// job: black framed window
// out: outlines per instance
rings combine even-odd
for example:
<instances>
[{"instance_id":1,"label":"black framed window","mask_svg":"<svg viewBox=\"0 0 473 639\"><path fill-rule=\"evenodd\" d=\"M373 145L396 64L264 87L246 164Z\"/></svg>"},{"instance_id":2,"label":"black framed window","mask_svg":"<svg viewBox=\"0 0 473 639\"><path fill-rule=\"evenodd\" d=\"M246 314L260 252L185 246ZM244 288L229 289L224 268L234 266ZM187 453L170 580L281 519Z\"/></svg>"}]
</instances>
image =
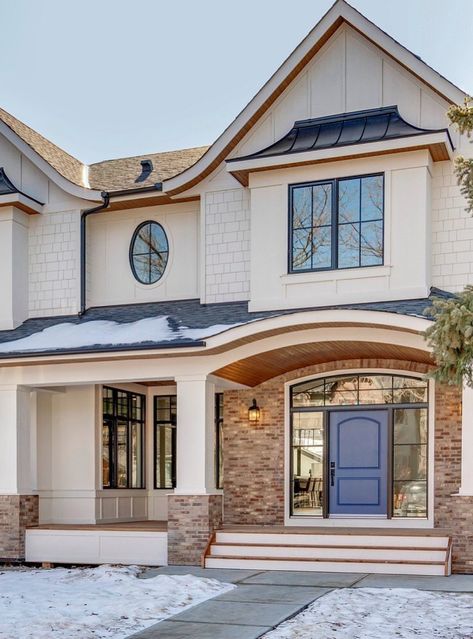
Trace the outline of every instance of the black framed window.
<instances>
[{"instance_id":1,"label":"black framed window","mask_svg":"<svg viewBox=\"0 0 473 639\"><path fill-rule=\"evenodd\" d=\"M310 183L291 185L289 189L289 272L297 272L351 268L382 265L384 257L384 174L376 174Z\"/></svg>"},{"instance_id":2,"label":"black framed window","mask_svg":"<svg viewBox=\"0 0 473 639\"><path fill-rule=\"evenodd\" d=\"M109 387L103 387L103 394L102 459L102 483L104 488L144 488L144 438L145 416L145 396L140 394L125 391Z\"/></svg>"},{"instance_id":3,"label":"black framed window","mask_svg":"<svg viewBox=\"0 0 473 639\"><path fill-rule=\"evenodd\" d=\"M176 428L177 424L176 395L154 396L154 449L155 471L155 489L173 489L176 485Z\"/></svg>"},{"instance_id":4,"label":"black framed window","mask_svg":"<svg viewBox=\"0 0 473 639\"><path fill-rule=\"evenodd\" d=\"M224 397L223 393L216 393L215 398L215 452L216 486L219 489L223 488L224 471L223 444L223 430L224 420L223 416L224 402Z\"/></svg>"},{"instance_id":5,"label":"black framed window","mask_svg":"<svg viewBox=\"0 0 473 639\"><path fill-rule=\"evenodd\" d=\"M164 273L168 261L169 251L169 245L167 236L162 226L158 223L154 221L148 221L139 225L135 231L130 246L130 264L134 276L140 283L147 284L154 284L161 278Z\"/></svg>"}]
</instances>

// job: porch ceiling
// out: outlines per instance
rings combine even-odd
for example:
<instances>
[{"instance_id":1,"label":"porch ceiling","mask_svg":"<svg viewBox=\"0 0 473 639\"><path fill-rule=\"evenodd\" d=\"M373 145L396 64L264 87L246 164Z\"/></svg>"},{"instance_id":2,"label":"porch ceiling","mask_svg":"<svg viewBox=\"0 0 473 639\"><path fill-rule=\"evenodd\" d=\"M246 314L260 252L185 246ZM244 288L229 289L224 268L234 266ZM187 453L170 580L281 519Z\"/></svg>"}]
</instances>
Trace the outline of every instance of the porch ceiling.
<instances>
[{"instance_id":1,"label":"porch ceiling","mask_svg":"<svg viewBox=\"0 0 473 639\"><path fill-rule=\"evenodd\" d=\"M312 365L336 361L356 359L391 359L409 361L431 365L433 362L429 353L420 349L383 343L352 341L328 341L324 342L301 344L272 350L235 361L217 370L212 374L231 381L249 386L255 386L267 380L290 371Z\"/></svg>"}]
</instances>

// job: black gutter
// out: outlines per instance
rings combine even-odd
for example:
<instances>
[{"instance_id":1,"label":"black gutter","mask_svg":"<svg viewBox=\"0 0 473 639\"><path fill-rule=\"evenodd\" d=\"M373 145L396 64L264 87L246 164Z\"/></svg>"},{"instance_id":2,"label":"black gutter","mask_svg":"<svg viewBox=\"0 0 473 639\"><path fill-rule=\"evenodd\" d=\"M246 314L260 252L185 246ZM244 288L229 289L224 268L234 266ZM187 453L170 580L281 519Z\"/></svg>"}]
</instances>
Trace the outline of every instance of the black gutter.
<instances>
[{"instance_id":1,"label":"black gutter","mask_svg":"<svg viewBox=\"0 0 473 639\"><path fill-rule=\"evenodd\" d=\"M86 277L87 272L86 265L86 221L88 216L99 212L107 208L112 197L116 197L156 191L162 191L162 183L157 183L151 186L118 191L108 192L103 191L101 195L103 199L103 203L93 208L82 211L80 225L80 307L79 316L82 316L86 310L86 290L87 286Z\"/></svg>"},{"instance_id":2,"label":"black gutter","mask_svg":"<svg viewBox=\"0 0 473 639\"><path fill-rule=\"evenodd\" d=\"M86 307L86 229L86 221L88 216L96 213L108 207L110 198L108 193L104 191L101 194L103 201L101 205L82 211L80 223L80 307L79 316L81 316L85 313Z\"/></svg>"}]
</instances>

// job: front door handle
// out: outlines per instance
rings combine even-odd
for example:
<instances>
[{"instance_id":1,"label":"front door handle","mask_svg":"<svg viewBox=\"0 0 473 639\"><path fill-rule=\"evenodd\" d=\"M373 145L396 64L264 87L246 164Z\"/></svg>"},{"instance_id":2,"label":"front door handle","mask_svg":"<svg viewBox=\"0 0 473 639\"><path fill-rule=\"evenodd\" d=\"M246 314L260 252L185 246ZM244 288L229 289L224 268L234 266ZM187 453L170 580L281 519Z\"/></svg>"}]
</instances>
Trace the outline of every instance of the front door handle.
<instances>
[{"instance_id":1,"label":"front door handle","mask_svg":"<svg viewBox=\"0 0 473 639\"><path fill-rule=\"evenodd\" d=\"M330 462L330 485L333 487L335 484L335 462Z\"/></svg>"}]
</instances>

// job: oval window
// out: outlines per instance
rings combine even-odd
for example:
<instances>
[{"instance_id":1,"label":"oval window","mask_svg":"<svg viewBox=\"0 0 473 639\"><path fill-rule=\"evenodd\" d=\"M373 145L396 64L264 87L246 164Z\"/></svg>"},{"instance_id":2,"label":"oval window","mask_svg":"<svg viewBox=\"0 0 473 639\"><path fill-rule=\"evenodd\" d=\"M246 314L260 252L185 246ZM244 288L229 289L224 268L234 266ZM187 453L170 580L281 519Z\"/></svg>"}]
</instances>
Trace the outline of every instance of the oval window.
<instances>
[{"instance_id":1,"label":"oval window","mask_svg":"<svg viewBox=\"0 0 473 639\"><path fill-rule=\"evenodd\" d=\"M148 221L139 225L135 231L131 242L130 251L130 261L133 274L138 281L144 284L152 284L157 282L162 276L165 270L167 264L169 252L169 246L167 237L163 228L159 223L152 221Z\"/></svg>"}]
</instances>

